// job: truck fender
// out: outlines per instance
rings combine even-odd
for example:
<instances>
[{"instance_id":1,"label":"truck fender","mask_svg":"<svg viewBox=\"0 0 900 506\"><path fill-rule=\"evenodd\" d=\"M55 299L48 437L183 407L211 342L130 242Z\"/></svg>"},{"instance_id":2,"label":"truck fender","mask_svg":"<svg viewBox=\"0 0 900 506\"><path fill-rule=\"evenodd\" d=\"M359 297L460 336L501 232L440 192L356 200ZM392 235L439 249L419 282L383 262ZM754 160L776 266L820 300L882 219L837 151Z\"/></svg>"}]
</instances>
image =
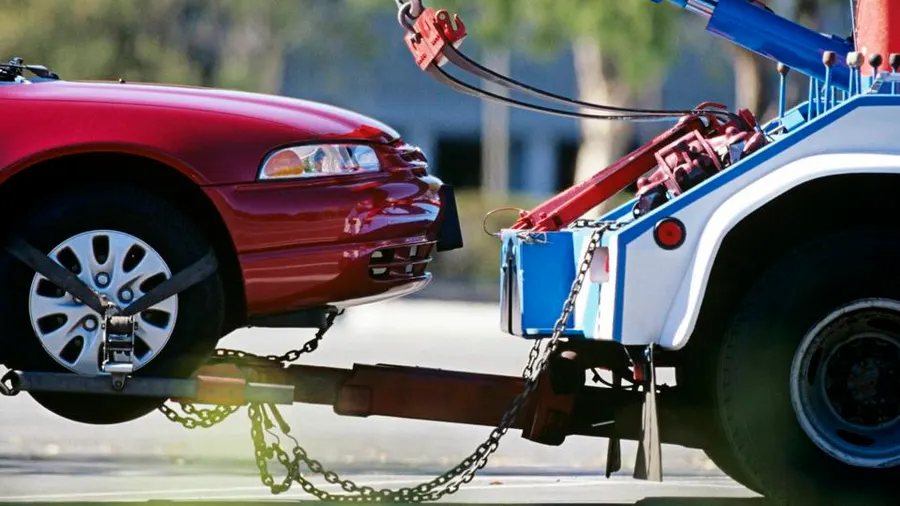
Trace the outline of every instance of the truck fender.
<instances>
[{"instance_id":1,"label":"truck fender","mask_svg":"<svg viewBox=\"0 0 900 506\"><path fill-rule=\"evenodd\" d=\"M900 155L856 153L845 153L809 156L793 161L754 182L730 197L713 214L702 231L695 253L677 292L665 322L659 344L666 349L681 349L686 345L696 325L703 300L715 260L722 243L731 231L747 217L779 196L805 183L818 179L846 174L900 174Z\"/></svg>"}]
</instances>

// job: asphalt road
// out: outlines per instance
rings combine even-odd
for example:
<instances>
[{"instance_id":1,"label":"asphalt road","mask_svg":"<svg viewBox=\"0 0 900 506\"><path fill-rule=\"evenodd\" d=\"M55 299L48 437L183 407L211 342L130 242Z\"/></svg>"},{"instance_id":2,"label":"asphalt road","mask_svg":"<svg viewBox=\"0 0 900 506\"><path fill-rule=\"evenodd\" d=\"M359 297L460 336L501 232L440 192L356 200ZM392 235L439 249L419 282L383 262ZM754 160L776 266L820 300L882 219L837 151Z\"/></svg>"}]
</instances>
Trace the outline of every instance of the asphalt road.
<instances>
[{"instance_id":1,"label":"asphalt road","mask_svg":"<svg viewBox=\"0 0 900 506\"><path fill-rule=\"evenodd\" d=\"M255 500L270 497L255 472L247 415L244 410L212 429L185 430L156 413L129 423L106 427L74 424L46 412L26 395L0 401L0 501L196 500ZM664 447L664 471L669 478L662 484L636 482L627 478L635 449L634 444L623 443L624 476L608 481L602 478L606 449L606 440L570 437L560 448L533 444L511 431L483 472L494 475L474 482L454 499L464 502L606 502L630 504L647 497L755 497L752 493L730 481L699 451L677 447ZM422 301L400 301L356 308L348 312L330 332L316 353L302 360L308 364L349 367L354 363L384 363L514 375L520 374L530 343L500 332L496 306ZM296 436L312 456L337 469L353 473L376 471L387 476L365 478L401 484L403 472L439 472L454 465L488 435L489 428L375 417L367 419L340 417L326 407L297 405L283 411ZM247 329L226 338L221 346L261 353L277 353L302 344L313 332ZM292 499L301 498L302 491L285 494Z\"/></svg>"},{"instance_id":2,"label":"asphalt road","mask_svg":"<svg viewBox=\"0 0 900 506\"><path fill-rule=\"evenodd\" d=\"M106 469L86 469L70 470L64 475L45 473L66 469L53 464L35 466L18 477L0 493L0 504L30 503L87 504L111 501L149 503L171 500L170 505L199 503L244 504L248 502L309 501L314 500L298 487L279 495L274 495L260 484L257 477L240 475L211 475L204 472L187 474L122 468L117 471ZM445 503L564 504L569 503L671 505L691 504L733 506L762 506L763 502L748 491L723 478L708 477L701 479L675 478L662 484L637 482L624 478L605 479L601 477L564 475L558 476L494 475L476 478L457 493L440 501ZM351 477L354 481L378 488L394 488L414 486L428 477L404 475L364 475ZM318 485L330 493L342 493L338 486L322 484L320 479Z\"/></svg>"}]
</instances>

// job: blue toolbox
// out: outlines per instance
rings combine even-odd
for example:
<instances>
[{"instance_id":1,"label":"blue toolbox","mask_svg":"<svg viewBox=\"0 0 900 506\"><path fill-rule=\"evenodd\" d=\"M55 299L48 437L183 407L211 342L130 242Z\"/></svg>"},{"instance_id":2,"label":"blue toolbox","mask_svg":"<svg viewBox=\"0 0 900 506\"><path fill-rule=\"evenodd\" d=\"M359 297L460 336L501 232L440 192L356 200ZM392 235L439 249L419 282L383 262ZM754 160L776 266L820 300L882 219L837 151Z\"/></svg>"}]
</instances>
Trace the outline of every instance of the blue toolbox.
<instances>
[{"instance_id":1,"label":"blue toolbox","mask_svg":"<svg viewBox=\"0 0 900 506\"><path fill-rule=\"evenodd\" d=\"M580 228L551 232L531 232L519 230L502 230L500 236L502 242L500 278L501 327L504 332L525 338L540 338L552 335L553 329L562 312L564 304L570 293L578 267L584 258L593 228ZM586 277L574 309L568 317L563 336L593 339L599 308L600 284L590 282L590 276Z\"/></svg>"}]
</instances>

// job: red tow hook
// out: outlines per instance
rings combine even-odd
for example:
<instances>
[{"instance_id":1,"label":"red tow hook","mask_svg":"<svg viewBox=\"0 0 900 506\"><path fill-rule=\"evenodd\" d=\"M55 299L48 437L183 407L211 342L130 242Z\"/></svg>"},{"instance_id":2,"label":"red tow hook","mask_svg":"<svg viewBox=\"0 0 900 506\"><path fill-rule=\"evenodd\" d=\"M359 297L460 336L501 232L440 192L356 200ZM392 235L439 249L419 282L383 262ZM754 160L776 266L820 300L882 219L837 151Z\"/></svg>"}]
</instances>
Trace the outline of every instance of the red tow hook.
<instances>
[{"instance_id":1,"label":"red tow hook","mask_svg":"<svg viewBox=\"0 0 900 506\"><path fill-rule=\"evenodd\" d=\"M433 64L440 66L444 65L447 60L442 54L446 45L450 44L458 48L467 35L465 25L459 16L455 14L451 17L449 13L443 9L436 11L432 8L425 8L412 26L412 30L405 38L406 43L413 55L417 65L424 71Z\"/></svg>"}]
</instances>

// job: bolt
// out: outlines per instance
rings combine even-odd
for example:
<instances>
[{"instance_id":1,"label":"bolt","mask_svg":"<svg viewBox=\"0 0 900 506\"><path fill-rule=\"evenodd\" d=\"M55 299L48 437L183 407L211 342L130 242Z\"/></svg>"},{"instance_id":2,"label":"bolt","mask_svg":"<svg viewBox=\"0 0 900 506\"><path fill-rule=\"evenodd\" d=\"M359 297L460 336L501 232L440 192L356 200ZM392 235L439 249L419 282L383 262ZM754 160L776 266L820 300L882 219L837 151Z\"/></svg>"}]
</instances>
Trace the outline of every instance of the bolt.
<instances>
[{"instance_id":1,"label":"bolt","mask_svg":"<svg viewBox=\"0 0 900 506\"><path fill-rule=\"evenodd\" d=\"M110 278L109 274L101 272L96 276L95 280L98 286L103 287L108 286L110 282Z\"/></svg>"},{"instance_id":2,"label":"bolt","mask_svg":"<svg viewBox=\"0 0 900 506\"><path fill-rule=\"evenodd\" d=\"M85 330L90 331L94 331L97 327L97 321L94 317L89 317L83 322L83 326Z\"/></svg>"},{"instance_id":3,"label":"bolt","mask_svg":"<svg viewBox=\"0 0 900 506\"><path fill-rule=\"evenodd\" d=\"M134 294L133 294L132 290L126 288L121 291L119 295L120 300L124 302L130 302L133 298Z\"/></svg>"}]
</instances>

